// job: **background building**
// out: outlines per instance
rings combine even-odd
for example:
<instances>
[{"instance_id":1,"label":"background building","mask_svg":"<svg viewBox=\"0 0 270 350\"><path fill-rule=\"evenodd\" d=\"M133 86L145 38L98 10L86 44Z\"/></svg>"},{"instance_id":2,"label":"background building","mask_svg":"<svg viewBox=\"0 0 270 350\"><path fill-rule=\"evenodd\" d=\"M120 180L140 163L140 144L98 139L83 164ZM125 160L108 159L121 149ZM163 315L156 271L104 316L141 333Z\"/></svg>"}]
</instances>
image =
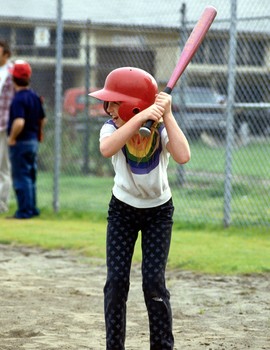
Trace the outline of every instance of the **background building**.
<instances>
[{"instance_id":1,"label":"background building","mask_svg":"<svg viewBox=\"0 0 270 350\"><path fill-rule=\"evenodd\" d=\"M85 81L86 49L90 51L91 86L102 85L108 72L118 66L129 65L139 66L153 74L161 85L165 84L174 66L180 51L186 39L208 2L191 0L184 2L174 0L150 2L139 0L135 2L122 0L110 1L76 0L76 7L73 1L62 0L64 25L63 46L63 90L73 86L83 86ZM10 41L13 51L13 58L23 58L29 60L34 69L33 84L47 99L47 103L54 103L55 56L57 1L42 0L38 2L31 0L24 1L24 6L18 6L18 0L11 0L1 6L0 36L4 37ZM265 14L270 13L270 3L266 1L258 1L256 7L252 1L237 0L237 29L238 33L237 52L237 88L236 101L269 101L268 90L264 87L269 85L270 46L269 39L270 25ZM188 68L188 79L192 85L211 84L222 94L227 94L227 70L229 46L230 11L231 4L229 0L221 2L215 0L210 3L218 9L217 16L199 51Z\"/></svg>"}]
</instances>

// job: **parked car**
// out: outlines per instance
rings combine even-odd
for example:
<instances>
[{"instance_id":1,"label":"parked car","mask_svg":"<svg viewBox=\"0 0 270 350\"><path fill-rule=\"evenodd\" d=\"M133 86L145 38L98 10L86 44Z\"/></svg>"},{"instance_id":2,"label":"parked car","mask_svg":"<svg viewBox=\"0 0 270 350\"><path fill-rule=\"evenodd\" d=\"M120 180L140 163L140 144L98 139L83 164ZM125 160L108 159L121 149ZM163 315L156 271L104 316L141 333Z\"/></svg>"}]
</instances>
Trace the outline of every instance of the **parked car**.
<instances>
[{"instance_id":1,"label":"parked car","mask_svg":"<svg viewBox=\"0 0 270 350\"><path fill-rule=\"evenodd\" d=\"M256 108L252 109L244 109L241 112L236 114L235 121L235 130L238 134L241 128L241 125L245 124L248 126L248 130L250 134L250 135L257 136L265 136L270 135L270 109L265 109Z\"/></svg>"},{"instance_id":2,"label":"parked car","mask_svg":"<svg viewBox=\"0 0 270 350\"><path fill-rule=\"evenodd\" d=\"M99 117L108 116L104 110L103 106L103 102L89 97L84 87L77 87L75 88L71 88L66 90L64 94L63 106L63 110L67 115L75 117L79 114L84 112L85 110L86 99L89 99L89 115L92 117ZM96 90L99 88L91 88L90 90L91 92Z\"/></svg>"},{"instance_id":3,"label":"parked car","mask_svg":"<svg viewBox=\"0 0 270 350\"><path fill-rule=\"evenodd\" d=\"M226 107L225 109L226 97L218 93L214 90L208 87L192 86L187 86L182 90L178 87L172 91L172 108L175 116L179 123L182 123L183 127L189 136L198 137L204 131L211 133L214 133L220 136L225 134L226 126ZM184 95L180 96L182 92Z\"/></svg>"}]
</instances>

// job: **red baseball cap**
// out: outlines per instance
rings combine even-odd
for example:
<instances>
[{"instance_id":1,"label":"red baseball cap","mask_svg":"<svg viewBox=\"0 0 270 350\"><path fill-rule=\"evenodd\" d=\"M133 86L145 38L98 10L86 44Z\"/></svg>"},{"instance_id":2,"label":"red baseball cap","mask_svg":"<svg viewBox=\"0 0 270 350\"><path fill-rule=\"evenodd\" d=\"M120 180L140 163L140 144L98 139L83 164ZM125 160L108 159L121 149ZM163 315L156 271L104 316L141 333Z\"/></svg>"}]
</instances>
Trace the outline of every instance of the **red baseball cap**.
<instances>
[{"instance_id":1,"label":"red baseball cap","mask_svg":"<svg viewBox=\"0 0 270 350\"><path fill-rule=\"evenodd\" d=\"M13 63L15 64L9 69L10 74L16 78L23 79L28 79L31 77L32 71L31 67L29 63L23 60L17 60Z\"/></svg>"}]
</instances>

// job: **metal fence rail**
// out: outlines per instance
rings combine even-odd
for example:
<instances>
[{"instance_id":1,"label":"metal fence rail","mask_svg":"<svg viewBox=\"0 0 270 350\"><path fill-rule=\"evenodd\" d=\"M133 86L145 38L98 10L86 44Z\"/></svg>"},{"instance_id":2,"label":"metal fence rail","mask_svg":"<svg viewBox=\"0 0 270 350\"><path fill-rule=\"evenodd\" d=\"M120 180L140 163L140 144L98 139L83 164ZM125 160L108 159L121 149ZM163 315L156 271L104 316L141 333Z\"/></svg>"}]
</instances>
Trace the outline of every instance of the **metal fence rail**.
<instances>
[{"instance_id":1,"label":"metal fence rail","mask_svg":"<svg viewBox=\"0 0 270 350\"><path fill-rule=\"evenodd\" d=\"M173 107L176 118L190 140L192 156L191 161L183 167L170 162L169 175L175 203L175 220L197 223L211 223L228 225L270 225L270 77L269 73L270 59L270 34L269 17L265 16L265 9L259 0L245 2L245 7L256 8L256 17L237 17L237 0L228 1L229 11L216 19L202 44L173 93ZM106 75L114 68L127 65L143 68L155 76L161 90L165 86L182 48L195 23L189 20L190 4L179 4L179 27L153 26L133 26L129 23L103 26L89 20L85 22L69 22L62 15L66 0L58 1L58 12L53 20L40 21L8 20L3 17L0 26L0 36L9 40L13 51L13 59L22 58L28 59L33 68L32 87L45 98L48 119L45 142L40 145L38 199L40 207L52 207L56 210L95 211L90 198L96 195L91 185L93 179L104 178L109 194L113 176L110 160L100 157L98 145L99 130L105 119L101 106L87 97L87 90L102 86ZM97 211L106 211L106 205L95 203ZM166 17L176 17L168 5ZM141 8L142 17L145 11Z\"/></svg>"}]
</instances>

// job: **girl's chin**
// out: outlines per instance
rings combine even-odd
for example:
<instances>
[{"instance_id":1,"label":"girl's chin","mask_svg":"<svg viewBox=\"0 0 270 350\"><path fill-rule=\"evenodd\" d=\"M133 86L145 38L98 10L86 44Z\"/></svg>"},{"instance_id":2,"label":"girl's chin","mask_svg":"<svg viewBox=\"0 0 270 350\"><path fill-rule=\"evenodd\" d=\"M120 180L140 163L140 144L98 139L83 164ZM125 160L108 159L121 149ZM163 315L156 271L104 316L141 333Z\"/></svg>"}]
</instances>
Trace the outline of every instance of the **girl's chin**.
<instances>
[{"instance_id":1,"label":"girl's chin","mask_svg":"<svg viewBox=\"0 0 270 350\"><path fill-rule=\"evenodd\" d=\"M114 118L116 119L112 119L115 125L118 127L123 126L121 125L125 124L125 122L119 118Z\"/></svg>"}]
</instances>

